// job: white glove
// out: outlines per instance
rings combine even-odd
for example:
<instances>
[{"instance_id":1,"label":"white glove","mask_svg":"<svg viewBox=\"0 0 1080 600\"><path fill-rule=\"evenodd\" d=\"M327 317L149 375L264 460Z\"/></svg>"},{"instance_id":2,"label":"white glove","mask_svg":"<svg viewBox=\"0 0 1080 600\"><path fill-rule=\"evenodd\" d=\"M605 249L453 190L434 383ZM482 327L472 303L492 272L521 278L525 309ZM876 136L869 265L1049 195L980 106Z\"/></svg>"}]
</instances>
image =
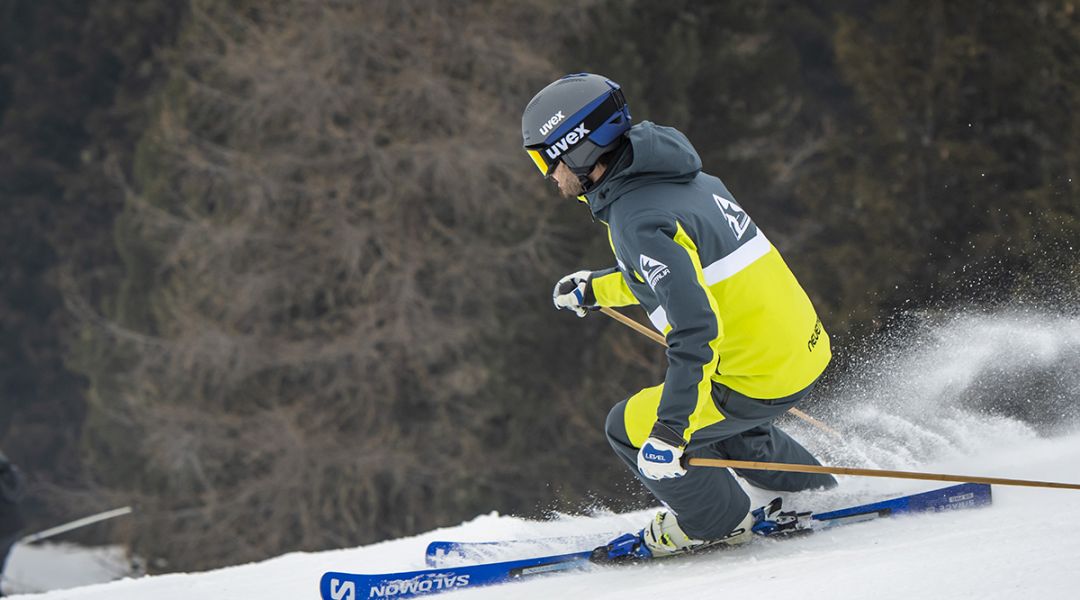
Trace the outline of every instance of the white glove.
<instances>
[{"instance_id":1,"label":"white glove","mask_svg":"<svg viewBox=\"0 0 1080 600\"><path fill-rule=\"evenodd\" d=\"M639 471L644 477L655 480L681 477L686 474L686 469L682 466L681 461L685 444L681 437L664 424L657 422L648 438L639 450L637 457L637 463Z\"/></svg>"},{"instance_id":2,"label":"white glove","mask_svg":"<svg viewBox=\"0 0 1080 600\"><path fill-rule=\"evenodd\" d=\"M565 276L558 281L553 290L553 303L557 309L573 310L580 318L586 316L588 310L598 308L595 304L595 297L592 292L590 279L592 275L592 271L582 270Z\"/></svg>"}]
</instances>

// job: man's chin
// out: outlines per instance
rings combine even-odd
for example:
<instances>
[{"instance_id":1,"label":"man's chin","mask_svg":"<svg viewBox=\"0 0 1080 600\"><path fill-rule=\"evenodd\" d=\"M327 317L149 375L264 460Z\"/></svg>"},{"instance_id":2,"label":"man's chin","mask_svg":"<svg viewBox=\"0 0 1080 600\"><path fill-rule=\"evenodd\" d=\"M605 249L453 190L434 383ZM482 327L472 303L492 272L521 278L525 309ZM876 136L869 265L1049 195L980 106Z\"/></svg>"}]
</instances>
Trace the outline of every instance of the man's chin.
<instances>
[{"instance_id":1,"label":"man's chin","mask_svg":"<svg viewBox=\"0 0 1080 600\"><path fill-rule=\"evenodd\" d=\"M575 199L579 196L584 192L583 188L579 185L573 186L569 189L565 188L560 185L559 190L560 194L565 198L571 199Z\"/></svg>"}]
</instances>

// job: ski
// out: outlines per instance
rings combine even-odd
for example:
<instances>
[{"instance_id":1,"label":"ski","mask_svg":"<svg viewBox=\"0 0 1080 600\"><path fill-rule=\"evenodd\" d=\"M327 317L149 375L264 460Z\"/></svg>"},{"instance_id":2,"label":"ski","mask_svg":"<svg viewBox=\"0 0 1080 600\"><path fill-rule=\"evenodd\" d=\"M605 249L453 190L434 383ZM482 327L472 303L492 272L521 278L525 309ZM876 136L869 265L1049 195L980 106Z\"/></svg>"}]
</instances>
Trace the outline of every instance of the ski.
<instances>
[{"instance_id":1,"label":"ski","mask_svg":"<svg viewBox=\"0 0 1080 600\"><path fill-rule=\"evenodd\" d=\"M528 538L513 540L468 542L454 541L433 541L426 547L425 560L427 566L434 568L481 562L489 562L498 560L509 552L520 555L531 552L539 554L557 552L563 549L595 547L604 543L619 535L620 530L595 534L539 538Z\"/></svg>"},{"instance_id":2,"label":"ski","mask_svg":"<svg viewBox=\"0 0 1080 600\"><path fill-rule=\"evenodd\" d=\"M873 518L912 513L935 512L981 507L992 503L991 485L978 483L964 483L940 489L842 509L813 514L812 519L820 522L836 524L847 521L860 521Z\"/></svg>"},{"instance_id":3,"label":"ski","mask_svg":"<svg viewBox=\"0 0 1080 600\"><path fill-rule=\"evenodd\" d=\"M895 515L977 507L991 503L991 489L989 485L966 483L944 488L811 515L812 529L819 529ZM497 541L466 542L458 541L432 541L427 548L425 558L426 564L433 568L494 560L520 549L526 550L555 551L561 548L585 547L594 546L614 537L617 533L609 535L605 534Z\"/></svg>"},{"instance_id":4,"label":"ski","mask_svg":"<svg viewBox=\"0 0 1080 600\"><path fill-rule=\"evenodd\" d=\"M399 599L469 587L497 584L525 577L582 568L590 564L591 550L575 553L449 568L432 569L408 572L369 575L334 572L325 572L320 583L320 590L323 600Z\"/></svg>"},{"instance_id":5,"label":"ski","mask_svg":"<svg viewBox=\"0 0 1080 600\"><path fill-rule=\"evenodd\" d=\"M327 572L321 577L320 590L322 600L402 599L452 590L498 584L532 576L585 568L590 565L593 549L582 551L515 560L383 574L358 574L339 572ZM810 515L814 530L897 515L973 508L990 504L992 500L990 485L982 484L961 484L936 490ZM429 563L451 555L457 559L490 553L492 549L522 544L579 543L575 540L591 536L575 536L568 538L544 538L536 540L517 540L506 542L432 542L427 551Z\"/></svg>"}]
</instances>

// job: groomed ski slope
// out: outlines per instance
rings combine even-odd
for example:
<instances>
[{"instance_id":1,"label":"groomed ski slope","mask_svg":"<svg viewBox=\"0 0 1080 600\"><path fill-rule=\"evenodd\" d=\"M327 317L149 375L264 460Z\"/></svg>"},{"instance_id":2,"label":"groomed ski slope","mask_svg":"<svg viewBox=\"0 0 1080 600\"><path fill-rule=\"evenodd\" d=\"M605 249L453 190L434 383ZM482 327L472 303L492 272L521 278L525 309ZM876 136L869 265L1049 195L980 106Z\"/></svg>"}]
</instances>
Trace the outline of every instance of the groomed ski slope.
<instances>
[{"instance_id":1,"label":"groomed ski slope","mask_svg":"<svg viewBox=\"0 0 1080 600\"><path fill-rule=\"evenodd\" d=\"M788 541L759 540L740 550L638 566L554 575L500 586L442 594L440 598L723 598L818 599L1007 598L1080 599L1080 491L1054 490L994 486L994 506L985 509L889 519L847 526ZM1075 419L1080 365L1080 321L1031 315L962 317L907 333L901 349L884 354L844 384L823 391L824 396L842 396L847 410L825 417L845 432L845 442L833 442L793 421L784 424L830 463L863 466L1080 482L1080 423ZM429 533L348 550L287 555L260 563L197 574L165 575L16 598L44 600L166 600L215 599L296 600L318 598L317 582L324 571L384 572L424 568L423 552L428 541L439 539L480 540L559 536L640 528L650 511L628 514L567 517L541 522L491 515ZM787 506L820 510L948 485L925 482L844 477L838 490L785 495ZM1029 399L1014 391L1017 381L1042 381L1048 376L1056 383ZM1015 419L1000 407L1024 404L1045 419ZM765 502L772 494L752 490L755 501Z\"/></svg>"}]
</instances>

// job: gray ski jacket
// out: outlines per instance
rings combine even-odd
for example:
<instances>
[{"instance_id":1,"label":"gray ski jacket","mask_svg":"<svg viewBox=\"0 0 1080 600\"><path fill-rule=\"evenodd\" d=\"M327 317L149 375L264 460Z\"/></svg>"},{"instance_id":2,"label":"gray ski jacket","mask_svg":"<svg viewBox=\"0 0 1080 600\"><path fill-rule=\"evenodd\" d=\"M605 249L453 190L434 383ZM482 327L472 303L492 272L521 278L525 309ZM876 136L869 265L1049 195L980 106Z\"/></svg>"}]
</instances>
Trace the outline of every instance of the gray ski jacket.
<instances>
[{"instance_id":1,"label":"gray ski jacket","mask_svg":"<svg viewBox=\"0 0 1080 600\"><path fill-rule=\"evenodd\" d=\"M640 304L655 327L666 335L668 367L656 414L626 415L631 441L640 446L657 421L689 442L694 432L725 418L711 395L714 381L752 398L771 400L795 394L817 379L831 359L829 340L810 300L777 251L719 178L703 173L700 158L686 137L676 130L644 121L630 129L628 149L616 158L597 186L583 197L596 218L607 225L617 267L593 273L591 283L598 305L614 307Z\"/></svg>"}]
</instances>

